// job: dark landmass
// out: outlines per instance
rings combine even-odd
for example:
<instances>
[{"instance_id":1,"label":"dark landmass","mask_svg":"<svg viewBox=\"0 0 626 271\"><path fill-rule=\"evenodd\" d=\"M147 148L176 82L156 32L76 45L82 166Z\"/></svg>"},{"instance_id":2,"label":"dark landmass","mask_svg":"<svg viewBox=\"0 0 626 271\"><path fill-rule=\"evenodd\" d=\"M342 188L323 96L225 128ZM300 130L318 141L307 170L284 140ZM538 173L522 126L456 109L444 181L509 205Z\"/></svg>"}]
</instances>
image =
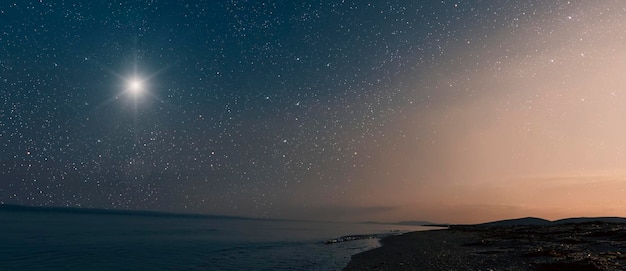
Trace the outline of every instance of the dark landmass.
<instances>
[{"instance_id":1,"label":"dark landmass","mask_svg":"<svg viewBox=\"0 0 626 271\"><path fill-rule=\"evenodd\" d=\"M278 220L276 219L255 218L232 216L211 215L197 214L173 213L149 211L135 210L104 209L86 208L64 207L45 207L29 206L6 204L0 204L0 211L11 212L51 213L85 214L102 215L115 215L136 216L159 217L195 218L204 219L210 218L211 219L226 219L249 220Z\"/></svg>"},{"instance_id":2,"label":"dark landmass","mask_svg":"<svg viewBox=\"0 0 626 271\"><path fill-rule=\"evenodd\" d=\"M529 217L525 218L513 219L506 220L503 220L491 222L480 224L477 225L482 226L513 226L530 225L543 226L548 225L552 223L552 221L547 220L539 218Z\"/></svg>"},{"instance_id":3,"label":"dark landmass","mask_svg":"<svg viewBox=\"0 0 626 271\"><path fill-rule=\"evenodd\" d=\"M604 217L602 218L578 218L550 221L534 218L499 221L477 225L454 225L445 230L415 232L383 238L382 247L354 255L345 270L522 270L542 271L563 270L583 271L626 270L626 226L624 218Z\"/></svg>"},{"instance_id":4,"label":"dark landmass","mask_svg":"<svg viewBox=\"0 0 626 271\"><path fill-rule=\"evenodd\" d=\"M389 222L385 222L371 221L367 221L365 222L360 222L363 224L378 224L393 225L397 225L416 226L421 226L438 225L442 225L440 224L434 223L426 221L409 221Z\"/></svg>"},{"instance_id":5,"label":"dark landmass","mask_svg":"<svg viewBox=\"0 0 626 271\"><path fill-rule=\"evenodd\" d=\"M553 225L564 224L577 223L596 222L619 223L626 223L626 218L618 217L589 217L569 218L552 221L543 219L541 218L527 217L525 218L503 220L491 222L480 224L477 226L511 226L534 225L538 226Z\"/></svg>"},{"instance_id":6,"label":"dark landmass","mask_svg":"<svg viewBox=\"0 0 626 271\"><path fill-rule=\"evenodd\" d=\"M416 226L420 226L433 225L437 223L434 223L426 221L402 221L398 222L392 223L394 225L399 225Z\"/></svg>"},{"instance_id":7,"label":"dark landmass","mask_svg":"<svg viewBox=\"0 0 626 271\"><path fill-rule=\"evenodd\" d=\"M593 217L589 218L585 217L580 217L582 218L570 218L553 221L553 223L558 224L580 223L593 222L597 221L611 223L626 223L626 218L618 217Z\"/></svg>"}]
</instances>

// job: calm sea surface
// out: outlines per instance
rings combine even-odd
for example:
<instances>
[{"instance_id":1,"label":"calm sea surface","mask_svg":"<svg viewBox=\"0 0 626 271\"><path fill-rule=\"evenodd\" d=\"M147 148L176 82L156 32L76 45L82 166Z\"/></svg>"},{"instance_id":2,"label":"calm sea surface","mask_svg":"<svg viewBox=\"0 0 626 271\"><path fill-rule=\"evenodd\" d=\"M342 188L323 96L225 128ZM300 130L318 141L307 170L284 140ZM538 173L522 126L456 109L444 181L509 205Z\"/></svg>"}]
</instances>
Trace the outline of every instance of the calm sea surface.
<instances>
[{"instance_id":1,"label":"calm sea surface","mask_svg":"<svg viewBox=\"0 0 626 271\"><path fill-rule=\"evenodd\" d=\"M0 210L0 270L339 270L347 264L351 255L380 246L377 238L324 245L323 241L347 235L385 233L392 230L407 231L424 230L428 228L408 226L289 221L279 221L135 215L16 211Z\"/></svg>"}]
</instances>

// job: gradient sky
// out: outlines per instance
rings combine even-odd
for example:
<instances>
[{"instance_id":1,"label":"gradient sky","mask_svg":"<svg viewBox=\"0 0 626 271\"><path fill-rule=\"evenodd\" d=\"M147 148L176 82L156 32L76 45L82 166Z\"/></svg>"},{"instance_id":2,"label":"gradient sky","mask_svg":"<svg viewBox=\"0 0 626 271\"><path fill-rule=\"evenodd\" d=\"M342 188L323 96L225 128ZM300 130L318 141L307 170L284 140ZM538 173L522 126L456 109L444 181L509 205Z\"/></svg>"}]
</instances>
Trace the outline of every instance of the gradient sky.
<instances>
[{"instance_id":1,"label":"gradient sky","mask_svg":"<svg viewBox=\"0 0 626 271\"><path fill-rule=\"evenodd\" d=\"M626 2L622 1L259 1L42 1L0 2L0 202L10 204L147 210L278 218L339 220L429 220L438 222L467 223L528 216L552 219L575 216L626 216ZM143 93L132 94L128 84L135 77L143 81Z\"/></svg>"}]
</instances>

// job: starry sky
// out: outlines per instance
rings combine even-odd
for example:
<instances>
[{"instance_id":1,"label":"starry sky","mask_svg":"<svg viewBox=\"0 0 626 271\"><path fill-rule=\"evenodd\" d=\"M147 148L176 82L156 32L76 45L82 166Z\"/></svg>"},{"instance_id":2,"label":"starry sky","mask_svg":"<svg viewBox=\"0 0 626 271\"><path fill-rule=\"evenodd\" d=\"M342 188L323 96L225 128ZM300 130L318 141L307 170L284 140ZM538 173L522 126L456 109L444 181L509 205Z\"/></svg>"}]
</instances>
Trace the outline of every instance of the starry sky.
<instances>
[{"instance_id":1,"label":"starry sky","mask_svg":"<svg viewBox=\"0 0 626 271\"><path fill-rule=\"evenodd\" d=\"M490 1L350 1L346 0L314 1L110 1L31 0L0 2L0 202L8 204L142 210L278 218L352 221L369 220L424 220L465 223L526 216L554 219L571 216L626 215L626 3L617 0L589 1L494 0Z\"/></svg>"}]
</instances>

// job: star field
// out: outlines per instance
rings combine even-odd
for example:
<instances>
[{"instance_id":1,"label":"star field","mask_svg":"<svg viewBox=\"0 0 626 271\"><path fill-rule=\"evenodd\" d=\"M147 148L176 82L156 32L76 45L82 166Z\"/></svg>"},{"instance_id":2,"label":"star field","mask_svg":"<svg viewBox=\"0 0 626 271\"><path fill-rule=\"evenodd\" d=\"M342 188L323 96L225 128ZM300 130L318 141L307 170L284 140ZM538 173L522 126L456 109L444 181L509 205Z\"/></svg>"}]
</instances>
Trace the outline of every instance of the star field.
<instances>
[{"instance_id":1,"label":"star field","mask_svg":"<svg viewBox=\"0 0 626 271\"><path fill-rule=\"evenodd\" d=\"M383 218L441 218L433 213L450 215L468 206L518 206L507 200L486 203L479 199L492 189L473 190L480 182L521 184L510 180L524 176L569 176L575 171L585 176L618 169L626 154L614 155L612 151L625 145L610 139L597 160L584 161L567 158L591 151L593 147L567 152L582 142L601 145L600 138L619 138L625 131L606 128L621 122L623 103L606 95L624 95L621 80L611 76L612 87L586 87L583 78L622 57L618 40L626 34L614 25L623 21L626 6L618 1L590 4L580 1L309 1L197 1L186 3L174 1L40 1L6 1L0 4L0 158L0 202L12 204L148 210L288 218L353 219L364 217ZM574 107L591 104L590 112L613 112L620 117L583 120L586 115ZM570 136L583 127L605 129L605 133ZM616 167L603 168L610 159ZM442 201L463 206L443 206Z\"/></svg>"}]
</instances>

